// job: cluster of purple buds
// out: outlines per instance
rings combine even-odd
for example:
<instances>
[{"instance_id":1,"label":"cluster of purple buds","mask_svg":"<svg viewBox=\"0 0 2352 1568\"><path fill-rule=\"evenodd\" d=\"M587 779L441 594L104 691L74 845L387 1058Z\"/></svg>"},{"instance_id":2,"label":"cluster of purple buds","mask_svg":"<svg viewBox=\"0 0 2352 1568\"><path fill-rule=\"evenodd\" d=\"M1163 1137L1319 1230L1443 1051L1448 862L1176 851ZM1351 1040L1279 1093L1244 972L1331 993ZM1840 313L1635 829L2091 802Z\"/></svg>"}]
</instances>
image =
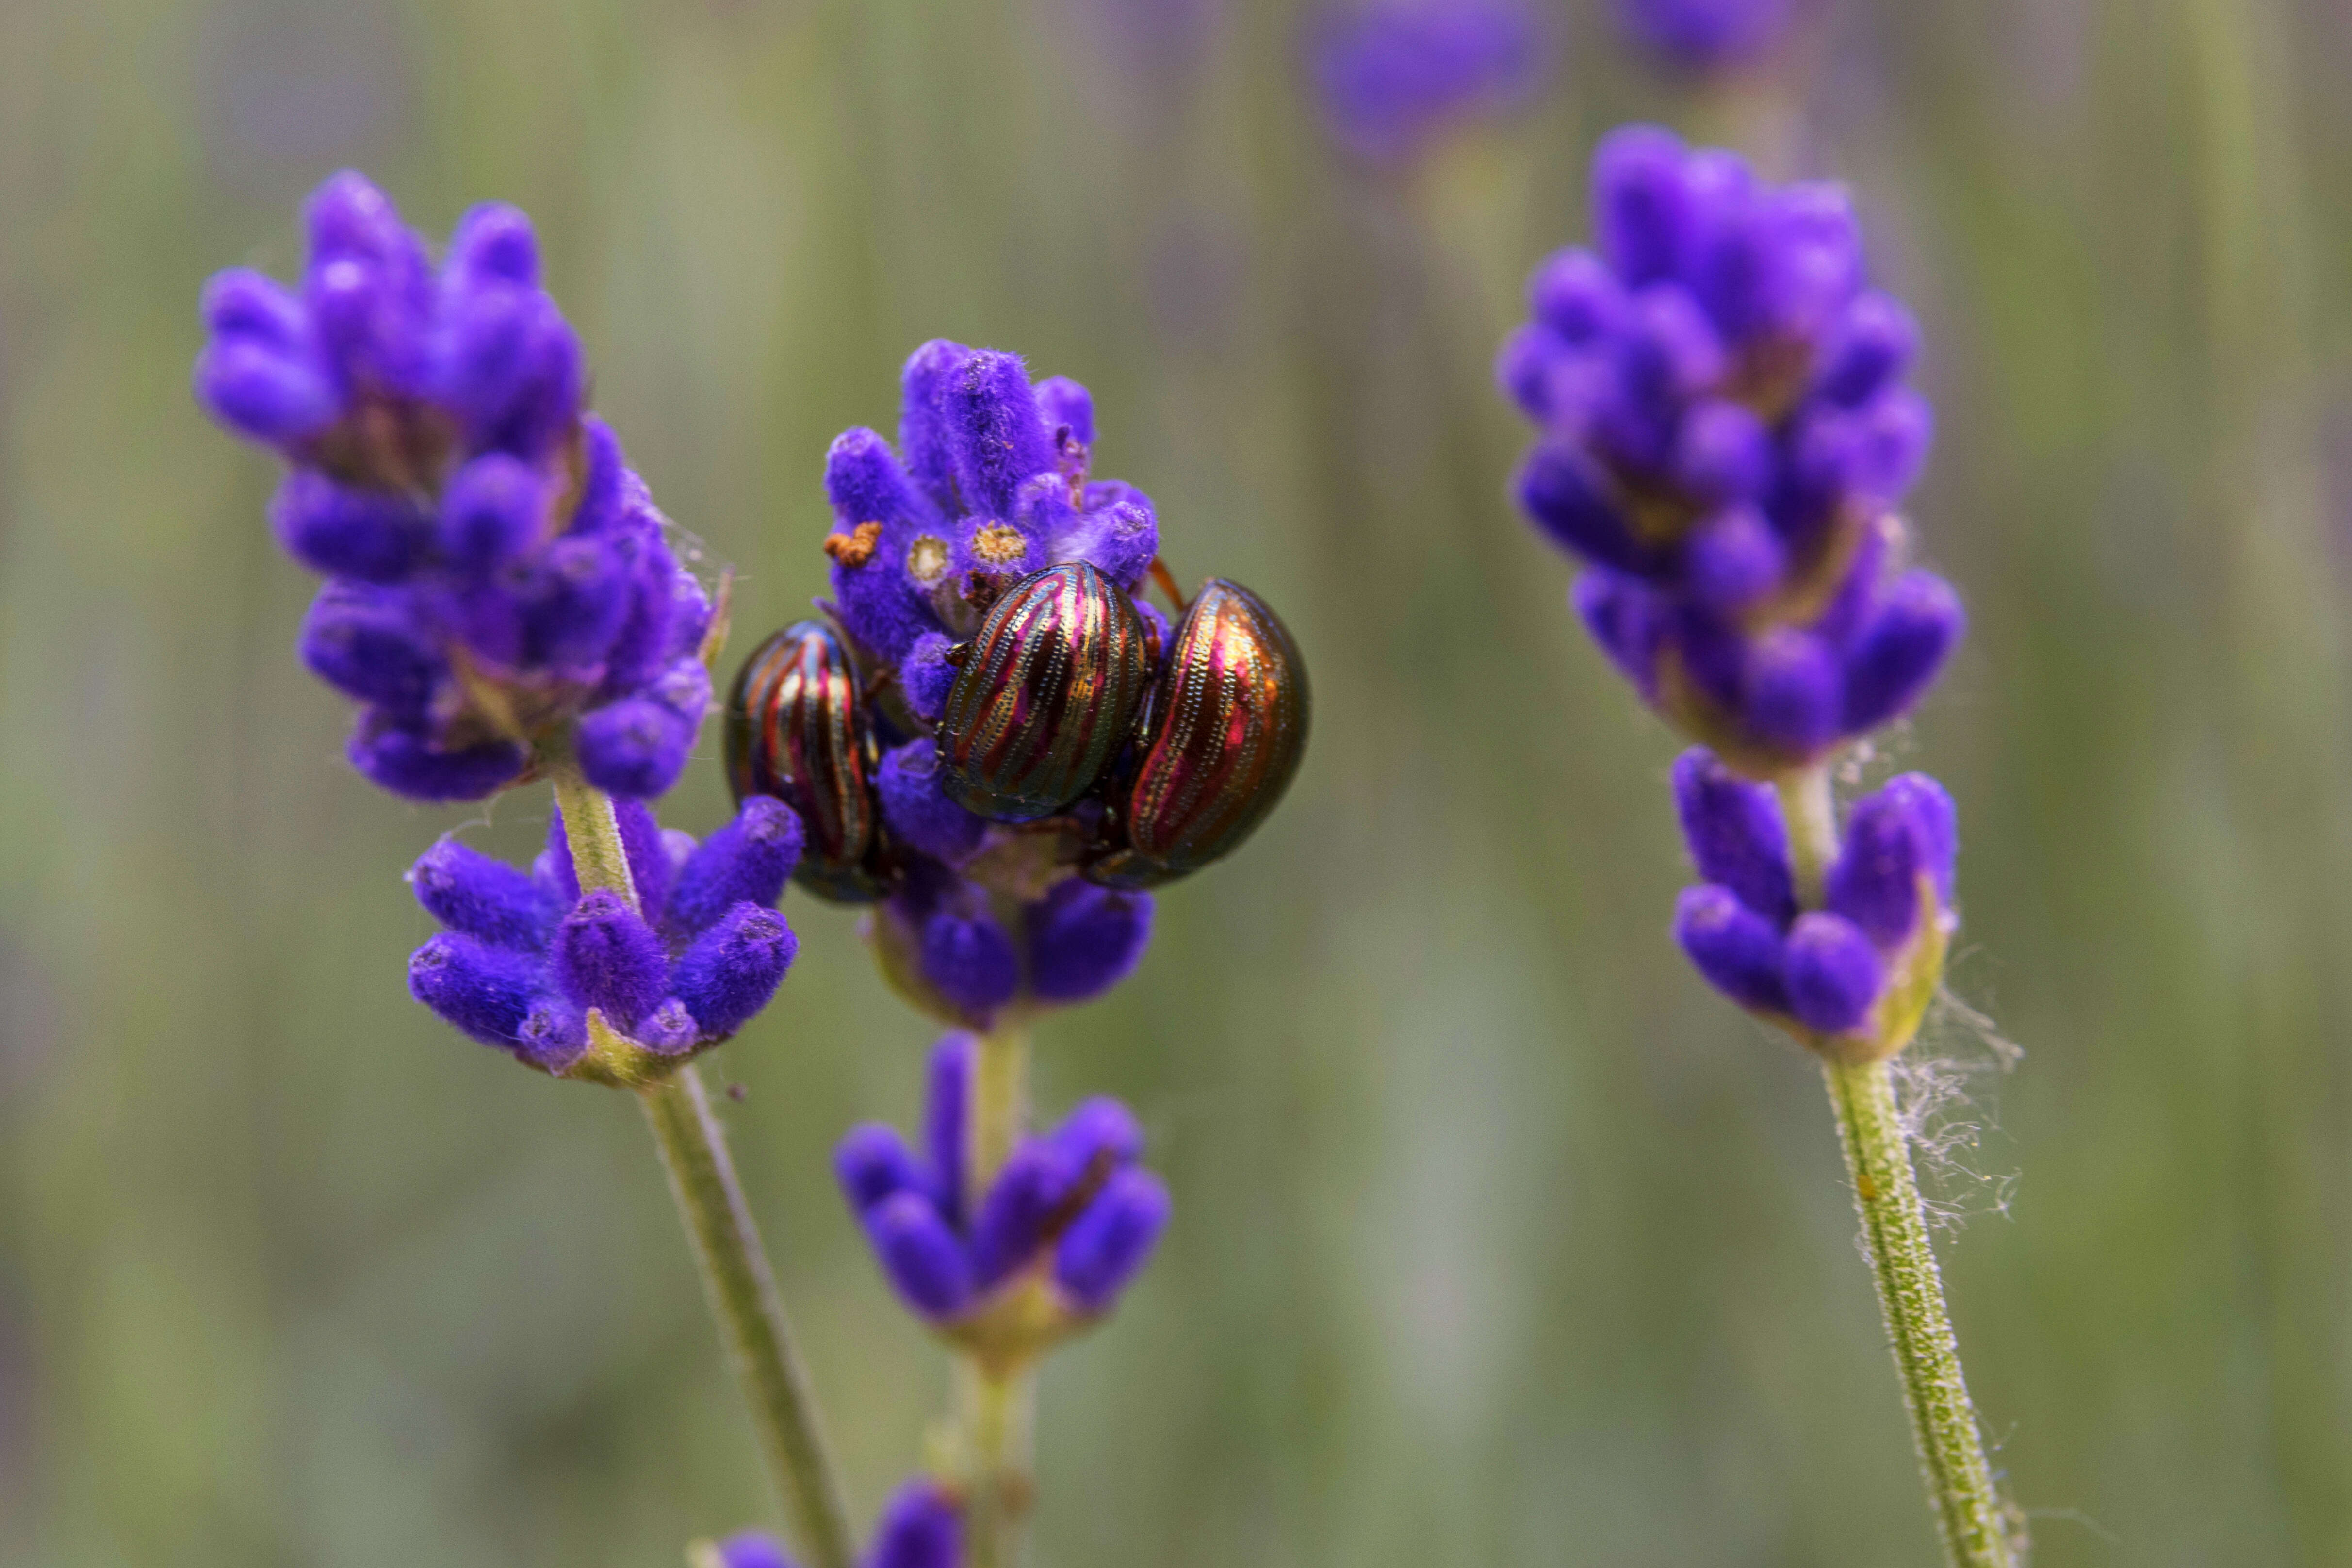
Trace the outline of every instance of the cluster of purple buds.
<instances>
[{"instance_id":1,"label":"cluster of purple buds","mask_svg":"<svg viewBox=\"0 0 2352 1568\"><path fill-rule=\"evenodd\" d=\"M328 180L308 204L310 258L299 291L247 268L220 273L206 286L202 309L211 339L194 368L197 396L226 427L278 451L291 467L270 508L278 539L295 558L328 579L301 631L300 654L316 675L362 705L349 756L363 775L390 791L425 801L480 798L523 778L546 747L569 744L591 784L613 795L643 799L664 792L680 773L709 702L709 677L698 655L711 613L707 595L664 542L666 522L605 426L581 411L586 380L578 340L540 283L537 247L528 218L509 205L479 205L465 215L439 267L381 192L349 171Z\"/></svg>"},{"instance_id":2,"label":"cluster of purple buds","mask_svg":"<svg viewBox=\"0 0 2352 1568\"><path fill-rule=\"evenodd\" d=\"M1770 779L1810 768L1850 741L1904 715L1927 687L1964 630L1959 600L1937 575L1905 564L1906 532L1895 509L1921 469L1932 434L1929 405L1905 383L1918 334L1902 304L1865 286L1860 230L1843 189L1825 184L1766 184L1731 153L1689 150L1664 130L1633 126L1610 134L1595 157L1593 206L1600 250L1567 249L1545 261L1530 281L1533 321L1514 332L1500 355L1498 379L1542 433L1517 479L1517 499L1542 531L1585 564L1573 602L1598 642L1650 703L1747 776Z\"/></svg>"},{"instance_id":3,"label":"cluster of purple buds","mask_svg":"<svg viewBox=\"0 0 2352 1568\"><path fill-rule=\"evenodd\" d=\"M1685 889L1676 909L1675 936L1703 976L1733 1001L1841 1058L1862 1061L1893 1056L1910 1043L1939 982L1955 916L1956 815L1948 793L1926 774L1904 773L1851 805L1834 858L1822 868L1820 908L1801 910L1788 834L1775 789L1738 777L1702 748L1680 757L1672 777L1682 828L1704 885Z\"/></svg>"},{"instance_id":4,"label":"cluster of purple buds","mask_svg":"<svg viewBox=\"0 0 2352 1568\"><path fill-rule=\"evenodd\" d=\"M412 994L457 1029L549 1074L621 1085L648 1082L731 1035L769 1002L796 953L796 937L774 906L800 853L803 829L793 814L774 800L753 796L736 818L698 844L683 832L663 829L644 804L622 799L614 807L634 897L605 889L582 892L559 814L551 826L548 847L527 872L446 837L416 862L408 878L420 904L447 929L415 952L408 969Z\"/></svg>"},{"instance_id":5,"label":"cluster of purple buds","mask_svg":"<svg viewBox=\"0 0 2352 1568\"><path fill-rule=\"evenodd\" d=\"M1370 163L1408 163L1456 127L1502 117L1528 103L1546 76L1549 39L1527 0L1375 0L1370 4L1324 14L1308 39L1308 68L1329 132L1349 153Z\"/></svg>"},{"instance_id":6,"label":"cluster of purple buds","mask_svg":"<svg viewBox=\"0 0 2352 1568\"><path fill-rule=\"evenodd\" d=\"M972 1191L970 1116L977 1042L969 1035L952 1035L933 1052L921 1157L890 1127L874 1123L852 1130L836 1151L836 1172L888 1278L908 1308L999 1374L1017 1368L1108 1310L1147 1261L1170 1217L1170 1198L1160 1180L1139 1165L1144 1137L1132 1113L1113 1099L1087 1100L1049 1133L1019 1141L985 1191Z\"/></svg>"},{"instance_id":7,"label":"cluster of purple buds","mask_svg":"<svg viewBox=\"0 0 2352 1568\"><path fill-rule=\"evenodd\" d=\"M962 1559L961 1508L952 1493L934 1480L918 1479L902 1486L884 1510L872 1545L863 1558L863 1568L960 1568ZM796 1561L774 1537L760 1531L745 1531L718 1542L698 1542L688 1551L691 1568L797 1568Z\"/></svg>"},{"instance_id":8,"label":"cluster of purple buds","mask_svg":"<svg viewBox=\"0 0 2352 1568\"><path fill-rule=\"evenodd\" d=\"M898 450L871 429L851 429L834 443L824 480L837 524L824 544L832 562L829 619L795 622L748 657L724 703L728 770L738 801L767 794L791 804L808 829L799 881L824 899L876 905L870 931L887 974L918 1004L946 1021L984 1031L1015 1012L1087 1000L1130 973L1150 940L1152 889L1229 854L1273 810L1303 755L1309 704L1303 661L1279 618L1239 584L1212 578L1171 624L1141 596L1152 579L1169 592L1150 500L1126 483L1090 479L1091 397L1064 377L1032 384L1017 356L934 341L907 363Z\"/></svg>"},{"instance_id":9,"label":"cluster of purple buds","mask_svg":"<svg viewBox=\"0 0 2352 1568\"><path fill-rule=\"evenodd\" d=\"M1725 71L1753 63L1771 51L1786 32L1791 20L1792 0L1617 0L1622 24L1643 46L1661 60L1679 69L1697 73Z\"/></svg>"}]
</instances>

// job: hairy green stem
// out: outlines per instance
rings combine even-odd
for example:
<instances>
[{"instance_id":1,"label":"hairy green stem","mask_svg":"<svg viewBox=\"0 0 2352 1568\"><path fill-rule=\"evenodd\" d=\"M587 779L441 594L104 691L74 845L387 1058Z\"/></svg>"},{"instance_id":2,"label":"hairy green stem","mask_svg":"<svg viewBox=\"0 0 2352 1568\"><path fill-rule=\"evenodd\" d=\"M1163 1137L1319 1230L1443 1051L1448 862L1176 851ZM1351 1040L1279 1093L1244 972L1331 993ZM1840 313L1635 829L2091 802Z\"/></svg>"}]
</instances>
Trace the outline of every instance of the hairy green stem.
<instances>
[{"instance_id":1,"label":"hairy green stem","mask_svg":"<svg viewBox=\"0 0 2352 1568\"><path fill-rule=\"evenodd\" d=\"M1903 1387L1922 1471L1948 1563L1956 1568L2017 1568L2022 1555L1998 1491L1964 1376L1887 1061L1847 1062L1822 1053L1822 1064L1868 1257ZM1781 786L1781 796L1801 902L1818 908L1823 876L1837 844L1835 810L1828 770L1819 767Z\"/></svg>"},{"instance_id":2,"label":"hairy green stem","mask_svg":"<svg viewBox=\"0 0 2352 1568\"><path fill-rule=\"evenodd\" d=\"M826 1447L806 1371L794 1344L761 1238L700 1078L691 1063L635 1090L654 1136L699 1268L709 1303L721 1329L769 1465L813 1568L850 1568L855 1551L838 1482ZM611 800L587 784L567 756L548 766L582 889L618 891L635 909L636 900Z\"/></svg>"},{"instance_id":3,"label":"hairy green stem","mask_svg":"<svg viewBox=\"0 0 2352 1568\"><path fill-rule=\"evenodd\" d=\"M1022 1555L1024 1527L1034 1492L1031 1460L1034 1411L1034 1370L1028 1368L993 1373L968 1353L959 1361L956 1384L962 1455L967 1469L965 1533L966 1568L1013 1568ZM1025 1026L1014 1023L981 1037L969 1110L967 1202L976 1205L1025 1130L1028 1118L1028 1034Z\"/></svg>"}]
</instances>

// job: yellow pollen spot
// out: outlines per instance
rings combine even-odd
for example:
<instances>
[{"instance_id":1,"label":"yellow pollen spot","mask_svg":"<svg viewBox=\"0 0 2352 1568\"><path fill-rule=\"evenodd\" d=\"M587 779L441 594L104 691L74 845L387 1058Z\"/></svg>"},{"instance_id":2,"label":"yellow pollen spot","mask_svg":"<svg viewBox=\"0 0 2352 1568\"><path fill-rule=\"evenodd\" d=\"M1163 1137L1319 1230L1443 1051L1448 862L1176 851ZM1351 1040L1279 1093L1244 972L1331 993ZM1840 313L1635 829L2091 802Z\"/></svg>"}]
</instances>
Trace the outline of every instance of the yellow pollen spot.
<instances>
[{"instance_id":1,"label":"yellow pollen spot","mask_svg":"<svg viewBox=\"0 0 2352 1568\"><path fill-rule=\"evenodd\" d=\"M992 564L1008 564L1018 561L1026 553L1027 542L1024 536L1015 528L1003 524L996 524L978 531L973 536L971 549L975 559Z\"/></svg>"},{"instance_id":2,"label":"yellow pollen spot","mask_svg":"<svg viewBox=\"0 0 2352 1568\"><path fill-rule=\"evenodd\" d=\"M906 569L909 576L918 583L928 584L935 583L944 574L949 563L949 549L946 542L933 535L919 535L911 543L907 555Z\"/></svg>"}]
</instances>

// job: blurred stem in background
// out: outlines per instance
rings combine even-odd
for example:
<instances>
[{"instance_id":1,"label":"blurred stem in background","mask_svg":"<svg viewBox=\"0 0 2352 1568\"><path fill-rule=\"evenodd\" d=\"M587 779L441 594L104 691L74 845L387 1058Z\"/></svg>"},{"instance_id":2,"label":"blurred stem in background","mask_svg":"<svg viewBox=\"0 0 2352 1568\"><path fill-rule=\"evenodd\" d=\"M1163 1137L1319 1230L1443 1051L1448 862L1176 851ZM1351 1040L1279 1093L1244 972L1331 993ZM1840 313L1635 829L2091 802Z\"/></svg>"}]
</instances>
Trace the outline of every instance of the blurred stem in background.
<instances>
[{"instance_id":1,"label":"blurred stem in background","mask_svg":"<svg viewBox=\"0 0 2352 1568\"><path fill-rule=\"evenodd\" d=\"M1024 1525L1034 1494L1031 1458L1034 1420L1035 1373L1033 1365L994 1371L968 1352L958 1360L956 1384L961 1456L966 1468L965 1546L967 1568L1012 1568L1021 1556ZM1029 1033L1025 1024L1012 1021L981 1037L968 1115L971 1168L964 1185L971 1203L988 1192L1029 1122Z\"/></svg>"},{"instance_id":2,"label":"blurred stem in background","mask_svg":"<svg viewBox=\"0 0 2352 1568\"><path fill-rule=\"evenodd\" d=\"M1998 1492L1966 1383L1913 1169L1908 1141L1885 1059L1847 1063L1822 1052L1823 1068L1868 1256L1903 1387L1926 1483L1949 1563L1957 1568L2015 1568L2021 1559ZM1803 772L1780 788L1801 907L1822 907L1825 869L1838 849L1838 829L1830 768L1826 763Z\"/></svg>"},{"instance_id":3,"label":"blurred stem in background","mask_svg":"<svg viewBox=\"0 0 2352 1568\"><path fill-rule=\"evenodd\" d=\"M686 1063L669 1076L636 1089L697 1258L712 1313L718 1319L772 1474L813 1568L850 1568L854 1551L840 1486L829 1456L805 1368L794 1345L771 1268L726 1145L725 1136L693 1064ZM587 784L568 754L552 759L548 768L583 891L616 891L635 910L637 901L611 799Z\"/></svg>"}]
</instances>

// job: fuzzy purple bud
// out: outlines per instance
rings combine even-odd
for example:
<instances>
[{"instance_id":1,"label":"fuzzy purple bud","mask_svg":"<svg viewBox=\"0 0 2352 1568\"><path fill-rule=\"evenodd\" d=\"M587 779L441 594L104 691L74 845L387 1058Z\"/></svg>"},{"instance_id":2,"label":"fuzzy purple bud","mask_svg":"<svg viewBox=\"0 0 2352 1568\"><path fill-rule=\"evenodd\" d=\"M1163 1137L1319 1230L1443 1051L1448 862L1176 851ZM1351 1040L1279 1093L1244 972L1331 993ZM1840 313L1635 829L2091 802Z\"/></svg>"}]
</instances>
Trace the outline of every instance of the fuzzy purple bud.
<instances>
[{"instance_id":1,"label":"fuzzy purple bud","mask_svg":"<svg viewBox=\"0 0 2352 1568\"><path fill-rule=\"evenodd\" d=\"M1154 907L1149 893L1112 891L1074 878L1057 884L1044 899L1024 910L1030 992L1040 1000L1066 1005L1099 996L1131 973L1150 945Z\"/></svg>"},{"instance_id":2,"label":"fuzzy purple bud","mask_svg":"<svg viewBox=\"0 0 2352 1568\"><path fill-rule=\"evenodd\" d=\"M1164 1184L1149 1171L1130 1167L1115 1173L1055 1247L1055 1280L1080 1311L1104 1311L1148 1262L1171 1215L1173 1207Z\"/></svg>"},{"instance_id":3,"label":"fuzzy purple bud","mask_svg":"<svg viewBox=\"0 0 2352 1568\"><path fill-rule=\"evenodd\" d=\"M989 823L947 797L933 741L926 738L913 741L885 754L876 782L884 817L894 833L915 848L951 865L959 864L980 848Z\"/></svg>"},{"instance_id":4,"label":"fuzzy purple bud","mask_svg":"<svg viewBox=\"0 0 2352 1568\"><path fill-rule=\"evenodd\" d=\"M673 931L700 932L738 902L772 908L778 900L803 848L803 830L798 816L773 796L748 796L735 819L705 839L680 866L665 912L665 921Z\"/></svg>"},{"instance_id":5,"label":"fuzzy purple bud","mask_svg":"<svg viewBox=\"0 0 2352 1568\"><path fill-rule=\"evenodd\" d=\"M1030 1142L1015 1148L984 1196L972 1226L972 1258L976 1284L985 1291L1032 1260L1047 1238L1047 1228L1071 1193L1078 1175L1066 1155L1048 1142Z\"/></svg>"},{"instance_id":6,"label":"fuzzy purple bud","mask_svg":"<svg viewBox=\"0 0 2352 1568\"><path fill-rule=\"evenodd\" d=\"M1784 980L1784 943L1776 924L1748 907L1728 888L1710 884L1684 890L1678 901L1675 922L1675 937L1705 979L1738 1004L1752 1010L1780 1013L1790 1008Z\"/></svg>"},{"instance_id":7,"label":"fuzzy purple bud","mask_svg":"<svg viewBox=\"0 0 2352 1568\"><path fill-rule=\"evenodd\" d=\"M936 1482L921 1479L902 1486L883 1511L865 1568L960 1568L962 1559L961 1512L953 1497Z\"/></svg>"},{"instance_id":8,"label":"fuzzy purple bud","mask_svg":"<svg viewBox=\"0 0 2352 1568\"><path fill-rule=\"evenodd\" d=\"M923 978L961 1012L982 1018L1013 999L1020 985L1019 958L1009 937L994 920L983 915L970 918L941 910L925 921L920 932L919 961Z\"/></svg>"},{"instance_id":9,"label":"fuzzy purple bud","mask_svg":"<svg viewBox=\"0 0 2352 1568\"><path fill-rule=\"evenodd\" d=\"M737 904L693 942L677 963L673 976L675 992L709 1038L732 1035L766 1005L786 973L797 951L797 940L782 915L747 901Z\"/></svg>"},{"instance_id":10,"label":"fuzzy purple bud","mask_svg":"<svg viewBox=\"0 0 2352 1568\"><path fill-rule=\"evenodd\" d=\"M1740 902L1779 928L1794 917L1796 906L1785 826L1773 789L1738 778L1703 748L1684 752L1673 767L1672 783L1680 822L1696 867L1705 880L1731 889Z\"/></svg>"},{"instance_id":11,"label":"fuzzy purple bud","mask_svg":"<svg viewBox=\"0 0 2352 1568\"><path fill-rule=\"evenodd\" d=\"M513 1050L533 1005L541 971L535 958L457 933L443 932L430 939L413 954L408 969L411 994L458 1030L481 1042Z\"/></svg>"},{"instance_id":12,"label":"fuzzy purple bud","mask_svg":"<svg viewBox=\"0 0 2352 1568\"><path fill-rule=\"evenodd\" d=\"M365 709L347 747L347 758L357 771L382 788L410 798L436 803L479 799L497 792L521 773L529 759L524 748L509 742L491 741L459 748L444 748L426 734L404 727L399 717L383 710Z\"/></svg>"},{"instance_id":13,"label":"fuzzy purple bud","mask_svg":"<svg viewBox=\"0 0 2352 1568\"><path fill-rule=\"evenodd\" d=\"M1788 937L1785 963L1789 1010L1802 1023L1823 1033L1837 1034L1853 1030L1863 1023L1886 983L1885 965L1867 935L1849 920L1834 913L1812 912L1799 916Z\"/></svg>"},{"instance_id":14,"label":"fuzzy purple bud","mask_svg":"<svg viewBox=\"0 0 2352 1568\"><path fill-rule=\"evenodd\" d=\"M427 559L433 542L435 521L404 494L347 487L310 469L297 469L286 477L271 503L271 521L280 543L296 559L315 572L360 583L388 584L407 581Z\"/></svg>"},{"instance_id":15,"label":"fuzzy purple bud","mask_svg":"<svg viewBox=\"0 0 2352 1568\"><path fill-rule=\"evenodd\" d=\"M865 1217L868 1234L886 1275L909 1306L927 1318L942 1319L957 1315L970 1302L974 1288L971 1266L963 1246L929 1200L912 1191L900 1191L870 1210Z\"/></svg>"},{"instance_id":16,"label":"fuzzy purple bud","mask_svg":"<svg viewBox=\"0 0 2352 1568\"><path fill-rule=\"evenodd\" d=\"M545 947L555 921L555 912L533 879L520 869L485 855L451 837L446 837L415 862L407 878L420 904L448 929L500 947L534 952Z\"/></svg>"},{"instance_id":17,"label":"fuzzy purple bud","mask_svg":"<svg viewBox=\"0 0 2352 1568\"><path fill-rule=\"evenodd\" d=\"M950 1224L961 1228L970 1218L965 1186L970 1127L968 1114L978 1043L973 1035L959 1032L942 1038L929 1058L925 1113L924 1142L931 1163L940 1210Z\"/></svg>"},{"instance_id":18,"label":"fuzzy purple bud","mask_svg":"<svg viewBox=\"0 0 2352 1568\"><path fill-rule=\"evenodd\" d=\"M926 1194L930 1185L916 1158L896 1129L876 1122L855 1127L838 1144L835 1159L835 1173L853 1211L861 1216L900 1192Z\"/></svg>"},{"instance_id":19,"label":"fuzzy purple bud","mask_svg":"<svg viewBox=\"0 0 2352 1568\"><path fill-rule=\"evenodd\" d=\"M616 892L600 889L587 893L559 925L551 947L551 975L565 996L582 1009L598 1009L619 1028L626 1032L659 1004L668 988L666 955L658 937Z\"/></svg>"}]
</instances>

